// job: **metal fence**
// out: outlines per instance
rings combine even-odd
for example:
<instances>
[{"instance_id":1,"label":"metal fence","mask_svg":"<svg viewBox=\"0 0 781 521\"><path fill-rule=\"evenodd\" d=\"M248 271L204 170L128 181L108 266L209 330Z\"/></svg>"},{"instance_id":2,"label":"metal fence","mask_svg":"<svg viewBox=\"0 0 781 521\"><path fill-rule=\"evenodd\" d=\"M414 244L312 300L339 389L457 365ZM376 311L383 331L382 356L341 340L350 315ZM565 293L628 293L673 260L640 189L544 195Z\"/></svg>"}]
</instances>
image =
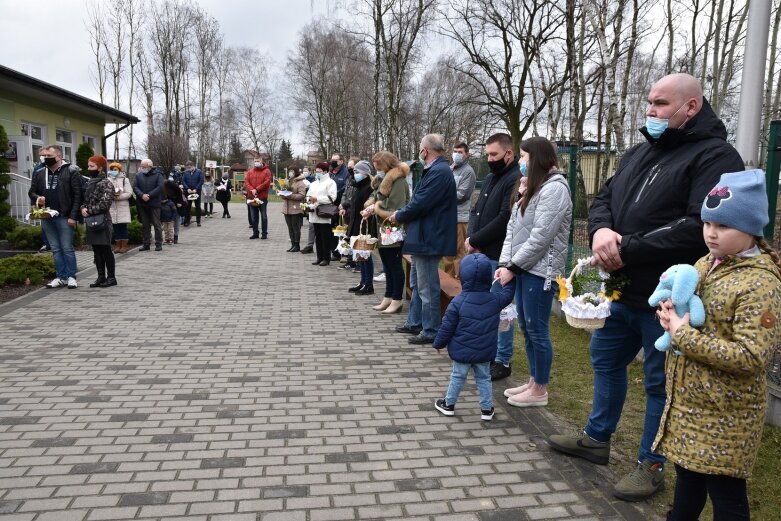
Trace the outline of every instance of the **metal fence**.
<instances>
[{"instance_id":1,"label":"metal fence","mask_svg":"<svg viewBox=\"0 0 781 521\"><path fill-rule=\"evenodd\" d=\"M23 222L25 216L29 213L31 204L28 195L31 184L31 180L24 176L10 172L11 182L8 188L10 194L8 199L11 206L11 216Z\"/></svg>"}]
</instances>

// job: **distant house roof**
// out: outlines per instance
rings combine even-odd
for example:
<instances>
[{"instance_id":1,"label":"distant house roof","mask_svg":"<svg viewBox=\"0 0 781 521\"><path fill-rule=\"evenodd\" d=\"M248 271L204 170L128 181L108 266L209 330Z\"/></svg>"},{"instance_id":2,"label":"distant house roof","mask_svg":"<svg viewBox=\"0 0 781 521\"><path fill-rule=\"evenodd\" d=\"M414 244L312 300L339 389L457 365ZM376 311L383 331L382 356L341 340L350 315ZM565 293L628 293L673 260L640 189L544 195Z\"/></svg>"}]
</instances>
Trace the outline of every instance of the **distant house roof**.
<instances>
[{"instance_id":1,"label":"distant house roof","mask_svg":"<svg viewBox=\"0 0 781 521\"><path fill-rule=\"evenodd\" d=\"M135 116L69 91L6 67L0 64L0 90L34 97L58 106L64 109L70 109L91 115L108 123L128 123L133 124L141 122Z\"/></svg>"},{"instance_id":2,"label":"distant house roof","mask_svg":"<svg viewBox=\"0 0 781 521\"><path fill-rule=\"evenodd\" d=\"M260 158L264 159L268 159L269 158L269 154L265 152L259 152L252 150L248 150L250 149L244 151L244 156L248 155L256 159Z\"/></svg>"},{"instance_id":3,"label":"distant house roof","mask_svg":"<svg viewBox=\"0 0 781 521\"><path fill-rule=\"evenodd\" d=\"M239 163L235 163L230 167L229 171L245 171L246 169L246 165Z\"/></svg>"}]
</instances>

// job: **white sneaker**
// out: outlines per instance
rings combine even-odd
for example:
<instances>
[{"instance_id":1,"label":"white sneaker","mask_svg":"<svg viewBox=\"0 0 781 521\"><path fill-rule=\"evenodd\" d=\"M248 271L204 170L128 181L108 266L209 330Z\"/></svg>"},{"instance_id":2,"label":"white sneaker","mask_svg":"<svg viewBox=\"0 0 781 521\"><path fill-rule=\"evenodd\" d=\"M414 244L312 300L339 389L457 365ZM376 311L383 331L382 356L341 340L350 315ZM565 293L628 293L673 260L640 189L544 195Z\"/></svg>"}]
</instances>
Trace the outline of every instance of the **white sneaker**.
<instances>
[{"instance_id":1,"label":"white sneaker","mask_svg":"<svg viewBox=\"0 0 781 521\"><path fill-rule=\"evenodd\" d=\"M75 289L78 287L77 280L73 277L69 277L67 280L67 287L70 289Z\"/></svg>"},{"instance_id":2,"label":"white sneaker","mask_svg":"<svg viewBox=\"0 0 781 521\"><path fill-rule=\"evenodd\" d=\"M66 285L66 281L62 279L58 278L54 278L51 282L46 285L47 288L57 288L62 287Z\"/></svg>"},{"instance_id":3,"label":"white sneaker","mask_svg":"<svg viewBox=\"0 0 781 521\"><path fill-rule=\"evenodd\" d=\"M384 272L383 272L373 278L374 281L379 282L385 282L386 280L386 276Z\"/></svg>"}]
</instances>

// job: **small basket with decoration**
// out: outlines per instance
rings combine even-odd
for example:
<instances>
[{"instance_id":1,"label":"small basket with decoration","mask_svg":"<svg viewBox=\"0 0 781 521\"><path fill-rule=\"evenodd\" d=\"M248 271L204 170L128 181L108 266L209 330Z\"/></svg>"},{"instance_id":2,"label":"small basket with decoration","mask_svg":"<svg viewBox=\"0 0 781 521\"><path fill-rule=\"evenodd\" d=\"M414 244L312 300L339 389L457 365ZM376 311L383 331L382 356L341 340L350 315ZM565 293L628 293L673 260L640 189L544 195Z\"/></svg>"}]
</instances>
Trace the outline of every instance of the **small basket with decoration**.
<instances>
[{"instance_id":1,"label":"small basket with decoration","mask_svg":"<svg viewBox=\"0 0 781 521\"><path fill-rule=\"evenodd\" d=\"M340 215L339 220L339 224L332 229L333 235L336 237L345 237L348 231L348 227L344 221L344 217Z\"/></svg>"},{"instance_id":2,"label":"small basket with decoration","mask_svg":"<svg viewBox=\"0 0 781 521\"><path fill-rule=\"evenodd\" d=\"M258 207L265 203L264 202L264 201L258 198L255 198L251 199L247 199L247 204L253 206Z\"/></svg>"},{"instance_id":3,"label":"small basket with decoration","mask_svg":"<svg viewBox=\"0 0 781 521\"><path fill-rule=\"evenodd\" d=\"M307 212L309 212L314 211L315 207L305 201L302 201L299 205L302 211Z\"/></svg>"},{"instance_id":4,"label":"small basket with decoration","mask_svg":"<svg viewBox=\"0 0 781 521\"><path fill-rule=\"evenodd\" d=\"M603 327L606 319L610 314L610 302L620 299L620 290L628 281L625 276L614 277L602 269L591 265L593 257L579 259L568 278L557 277L560 293L559 298L567 323L573 327L592 331Z\"/></svg>"},{"instance_id":5,"label":"small basket with decoration","mask_svg":"<svg viewBox=\"0 0 781 521\"><path fill-rule=\"evenodd\" d=\"M353 259L359 262L364 261L370 257L377 244L378 239L373 237L368 231L368 223L367 219L363 219L360 224L359 231L359 235L350 237L350 244L353 254Z\"/></svg>"},{"instance_id":6,"label":"small basket with decoration","mask_svg":"<svg viewBox=\"0 0 781 521\"><path fill-rule=\"evenodd\" d=\"M59 212L51 209L47 207L42 207L36 206L32 208L30 213L25 216L25 221L36 220L50 219L50 218L58 216Z\"/></svg>"},{"instance_id":7,"label":"small basket with decoration","mask_svg":"<svg viewBox=\"0 0 781 521\"><path fill-rule=\"evenodd\" d=\"M381 244L386 246L395 244L401 242L405 239L405 231L401 225L392 223L386 218L381 222L379 229L379 235Z\"/></svg>"}]
</instances>

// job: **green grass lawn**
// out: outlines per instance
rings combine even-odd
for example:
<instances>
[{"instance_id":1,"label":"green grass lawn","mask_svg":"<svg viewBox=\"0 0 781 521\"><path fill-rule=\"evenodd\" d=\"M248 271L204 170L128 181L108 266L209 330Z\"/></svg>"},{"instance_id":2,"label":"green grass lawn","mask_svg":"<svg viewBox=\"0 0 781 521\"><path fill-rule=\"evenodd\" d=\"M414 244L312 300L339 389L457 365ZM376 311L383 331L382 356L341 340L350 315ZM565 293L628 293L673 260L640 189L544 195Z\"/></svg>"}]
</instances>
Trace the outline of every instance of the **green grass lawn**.
<instances>
[{"instance_id":1,"label":"green grass lawn","mask_svg":"<svg viewBox=\"0 0 781 521\"><path fill-rule=\"evenodd\" d=\"M554 358L549 391L550 395L549 410L572 424L573 431L584 426L591 408L593 388L593 379L588 348L590 336L587 332L570 327L563 319L551 317L551 335L554 347ZM757 462L748 486L753 521L778 521L781 517L781 429L766 424ZM636 361L629 367L629 389L621 420L612 441L611 450L615 460L610 466L614 473L621 478L634 467L642 431L645 406L642 365ZM673 466L668 466L665 490L649 500L652 505L660 514L664 514L672 502L675 480ZM528 374L528 367L523 349L523 337L517 331L516 344L516 355L513 359L513 379L524 383ZM700 520L713 519L709 502Z\"/></svg>"}]
</instances>

